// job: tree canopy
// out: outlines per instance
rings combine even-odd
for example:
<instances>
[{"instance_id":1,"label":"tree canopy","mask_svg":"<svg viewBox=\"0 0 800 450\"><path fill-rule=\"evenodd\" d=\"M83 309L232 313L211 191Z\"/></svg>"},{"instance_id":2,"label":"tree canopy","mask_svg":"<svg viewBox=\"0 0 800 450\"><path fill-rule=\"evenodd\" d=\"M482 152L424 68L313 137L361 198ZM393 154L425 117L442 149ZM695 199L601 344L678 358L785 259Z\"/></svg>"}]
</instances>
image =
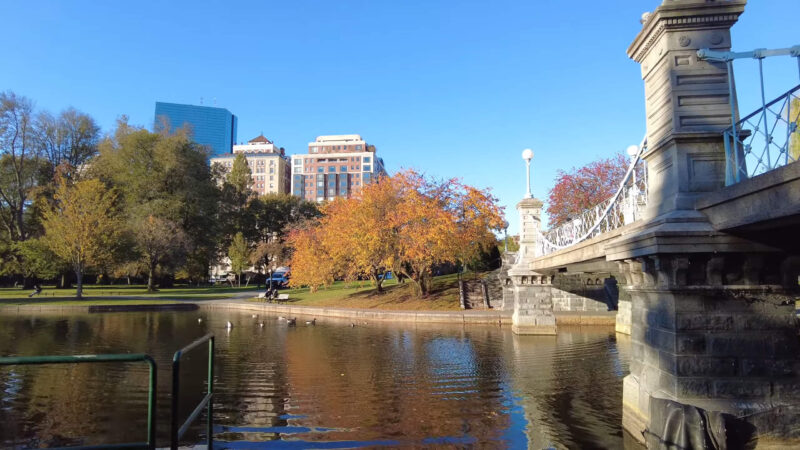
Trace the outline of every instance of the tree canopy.
<instances>
[{"instance_id":1,"label":"tree canopy","mask_svg":"<svg viewBox=\"0 0 800 450\"><path fill-rule=\"evenodd\" d=\"M323 216L318 220L292 232L289 239L294 251L291 261L292 271L291 286L309 285L313 288L328 284L335 278L352 279L362 276L371 278L377 285L379 290L385 273L391 270L412 280L420 295L426 295L430 290L434 267L439 264L463 262L496 245L495 231L502 229L504 220L502 211L491 194L464 184L455 179L437 181L429 179L413 171L406 171L391 177L382 177L376 182L363 186L360 194L348 199L336 199L322 208Z\"/></svg>"},{"instance_id":2,"label":"tree canopy","mask_svg":"<svg viewBox=\"0 0 800 450\"><path fill-rule=\"evenodd\" d=\"M559 170L553 187L549 192L547 211L550 228L567 222L584 211L595 206L613 196L626 173L631 160L620 152L613 157L600 159L579 168L573 168L568 171Z\"/></svg>"}]
</instances>

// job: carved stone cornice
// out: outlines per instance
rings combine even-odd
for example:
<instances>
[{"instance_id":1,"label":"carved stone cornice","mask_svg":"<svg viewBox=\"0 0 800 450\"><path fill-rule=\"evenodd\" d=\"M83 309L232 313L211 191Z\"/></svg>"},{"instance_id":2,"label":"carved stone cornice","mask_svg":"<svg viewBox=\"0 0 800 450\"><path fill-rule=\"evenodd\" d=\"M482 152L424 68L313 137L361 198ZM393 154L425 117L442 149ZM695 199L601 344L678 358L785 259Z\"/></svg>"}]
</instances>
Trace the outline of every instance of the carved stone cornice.
<instances>
[{"instance_id":1,"label":"carved stone cornice","mask_svg":"<svg viewBox=\"0 0 800 450\"><path fill-rule=\"evenodd\" d=\"M641 290L731 290L746 291L751 290L778 293L798 291L797 280L800 273L800 257L786 254L730 253L710 253L706 254L668 254L654 255L618 261L618 268L626 283L628 289Z\"/></svg>"},{"instance_id":2,"label":"carved stone cornice","mask_svg":"<svg viewBox=\"0 0 800 450\"><path fill-rule=\"evenodd\" d=\"M738 17L744 12L746 0L735 0L708 2L695 2L673 1L667 0L647 17L642 29L628 49L627 54L630 58L641 63L652 47L667 30L688 30L702 28L729 28L738 21Z\"/></svg>"}]
</instances>

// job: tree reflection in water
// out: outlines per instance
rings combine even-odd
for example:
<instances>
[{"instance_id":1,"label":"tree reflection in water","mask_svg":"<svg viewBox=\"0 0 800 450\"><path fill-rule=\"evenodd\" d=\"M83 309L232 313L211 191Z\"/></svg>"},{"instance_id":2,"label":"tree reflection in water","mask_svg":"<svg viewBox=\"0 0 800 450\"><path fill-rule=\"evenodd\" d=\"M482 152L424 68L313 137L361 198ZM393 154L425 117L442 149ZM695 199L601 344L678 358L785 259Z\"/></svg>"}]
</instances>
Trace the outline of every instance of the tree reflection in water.
<instances>
[{"instance_id":1,"label":"tree reflection in water","mask_svg":"<svg viewBox=\"0 0 800 450\"><path fill-rule=\"evenodd\" d=\"M628 371L628 345L607 328L560 329L557 337L514 336L507 327L376 323L350 328L350 321L318 320L316 327L289 327L272 317L216 310L204 312L0 315L0 355L32 355L141 352L153 355L159 364L159 445L167 444L171 353L211 330L217 335L215 438L222 445L256 447L273 443L281 447L302 448L310 444L329 448L386 445L397 446L449 446L507 447L622 448L621 413L622 378ZM99 364L0 368L0 446L99 444L141 440L145 431L147 375L146 366ZM184 418L204 394L206 352L190 352L183 365L181 414ZM205 441L202 419L187 433L186 443ZM228 334L224 327L228 320L236 325Z\"/></svg>"}]
</instances>

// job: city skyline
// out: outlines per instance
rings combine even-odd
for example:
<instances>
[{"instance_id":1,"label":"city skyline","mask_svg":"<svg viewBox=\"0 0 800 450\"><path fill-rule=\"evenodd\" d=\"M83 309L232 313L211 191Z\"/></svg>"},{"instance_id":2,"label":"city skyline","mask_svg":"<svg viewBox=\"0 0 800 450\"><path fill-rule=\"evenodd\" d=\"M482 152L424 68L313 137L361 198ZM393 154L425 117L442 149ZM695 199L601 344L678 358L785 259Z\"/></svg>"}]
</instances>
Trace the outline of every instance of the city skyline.
<instances>
[{"instance_id":1,"label":"city skyline","mask_svg":"<svg viewBox=\"0 0 800 450\"><path fill-rule=\"evenodd\" d=\"M6 61L25 60L27 64L0 71L0 86L33 99L40 108L56 111L72 106L95 117L105 133L111 131L118 116L129 115L131 123L150 127L153 101L210 105L227 108L239 117L239 137L265 134L286 148L287 155L302 153L310 137L329 134L358 133L369 137L386 160L389 174L405 167L417 169L437 178L459 176L468 184L491 189L505 207L511 234L518 232L515 205L525 194L523 148L534 148L533 194L544 201L558 171L606 157L640 141L644 131L643 89L639 67L624 54L640 27L639 16L661 2L626 0L608 8L606 2L586 2L569 9L553 4L484 3L379 5L361 2L334 5L320 2L302 10L291 5L240 3L234 7L181 3L166 4L157 16L148 8L121 11L117 6L87 2L12 4L0 5L0 14L19 18L9 23L11 36L25 36L25 40L10 48ZM734 50L784 47L797 44L790 9L792 0L751 3L733 34ZM796 65L766 62L768 88L787 86L787 80L798 75ZM752 86L758 71L749 61L736 62L737 85ZM757 89L740 89L740 113L747 114L761 103ZM251 17L270 17L271 33L252 26ZM204 25L212 17L218 21L213 30ZM81 21L81 33L73 27ZM767 91L767 99L779 94Z\"/></svg>"}]
</instances>

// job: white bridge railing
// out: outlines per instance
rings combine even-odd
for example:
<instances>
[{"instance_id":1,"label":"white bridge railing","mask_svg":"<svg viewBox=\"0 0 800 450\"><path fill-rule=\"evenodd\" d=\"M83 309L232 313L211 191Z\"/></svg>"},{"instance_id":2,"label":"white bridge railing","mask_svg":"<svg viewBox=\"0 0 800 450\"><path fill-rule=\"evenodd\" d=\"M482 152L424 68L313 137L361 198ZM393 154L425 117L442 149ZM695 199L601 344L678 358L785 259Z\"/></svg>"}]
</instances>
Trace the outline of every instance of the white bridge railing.
<instances>
[{"instance_id":1,"label":"white bridge railing","mask_svg":"<svg viewBox=\"0 0 800 450\"><path fill-rule=\"evenodd\" d=\"M646 137L639 146L638 151L631 159L631 163L615 194L611 197L592 208L586 210L571 220L554 228L542 232L537 241L536 256L543 256L576 244L583 241L613 230L640 219L647 202L647 174L642 157L646 150L647 145Z\"/></svg>"}]
</instances>

